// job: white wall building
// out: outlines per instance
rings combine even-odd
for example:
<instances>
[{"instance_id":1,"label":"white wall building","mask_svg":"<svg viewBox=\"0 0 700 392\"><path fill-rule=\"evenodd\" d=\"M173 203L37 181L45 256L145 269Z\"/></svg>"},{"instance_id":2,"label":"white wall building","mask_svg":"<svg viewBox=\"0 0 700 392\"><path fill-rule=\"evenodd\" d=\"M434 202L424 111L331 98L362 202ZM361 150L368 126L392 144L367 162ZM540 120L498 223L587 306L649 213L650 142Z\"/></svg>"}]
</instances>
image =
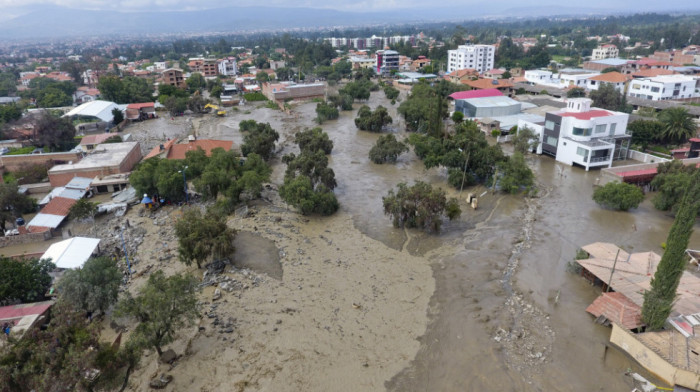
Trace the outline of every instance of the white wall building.
<instances>
[{"instance_id":1,"label":"white wall building","mask_svg":"<svg viewBox=\"0 0 700 392\"><path fill-rule=\"evenodd\" d=\"M693 77L681 75L665 75L656 77L637 79L631 81L627 96L652 100L670 100L675 99L700 97L700 91L698 88L698 80Z\"/></svg>"},{"instance_id":2,"label":"white wall building","mask_svg":"<svg viewBox=\"0 0 700 392\"><path fill-rule=\"evenodd\" d=\"M567 100L567 107L560 111L547 113L544 124L520 120L518 124L518 128L528 127L538 134L540 142L537 148L537 153L550 155L560 162L570 165L578 165L588 170L592 168L610 167L614 159L622 159L626 158L630 137L626 132L629 114L590 107L592 100L585 98L573 98Z\"/></svg>"},{"instance_id":3,"label":"white wall building","mask_svg":"<svg viewBox=\"0 0 700 392\"><path fill-rule=\"evenodd\" d=\"M235 60L229 59L223 59L218 62L218 74L226 76L235 76L237 73L237 64Z\"/></svg>"},{"instance_id":4,"label":"white wall building","mask_svg":"<svg viewBox=\"0 0 700 392\"><path fill-rule=\"evenodd\" d=\"M614 86L619 92L624 94L625 90L625 86L628 80L628 76L622 74L618 72L607 72L587 79L587 83L586 88L589 90L596 90L602 85L606 84L610 84Z\"/></svg>"},{"instance_id":5,"label":"white wall building","mask_svg":"<svg viewBox=\"0 0 700 392\"><path fill-rule=\"evenodd\" d=\"M490 70L494 68L495 48L493 45L461 45L455 50L448 50L448 60L447 73L462 69L475 69L480 73Z\"/></svg>"},{"instance_id":6,"label":"white wall building","mask_svg":"<svg viewBox=\"0 0 700 392\"><path fill-rule=\"evenodd\" d=\"M153 65L156 71L162 71L166 69L167 69L167 62L154 62Z\"/></svg>"},{"instance_id":7,"label":"white wall building","mask_svg":"<svg viewBox=\"0 0 700 392\"><path fill-rule=\"evenodd\" d=\"M580 73L559 73L559 88L568 88L575 87L586 88L588 81L588 79L599 75L599 73L595 72L584 72Z\"/></svg>"},{"instance_id":8,"label":"white wall building","mask_svg":"<svg viewBox=\"0 0 700 392\"><path fill-rule=\"evenodd\" d=\"M553 84L558 84L558 79L556 82L552 75L554 74L550 71L542 70L527 70L524 72L524 76L527 82L534 84L546 84L544 85Z\"/></svg>"},{"instance_id":9,"label":"white wall building","mask_svg":"<svg viewBox=\"0 0 700 392\"><path fill-rule=\"evenodd\" d=\"M601 60L611 58L617 58L619 55L619 49L614 45L610 44L606 44L595 48L592 52L591 60Z\"/></svg>"}]
</instances>

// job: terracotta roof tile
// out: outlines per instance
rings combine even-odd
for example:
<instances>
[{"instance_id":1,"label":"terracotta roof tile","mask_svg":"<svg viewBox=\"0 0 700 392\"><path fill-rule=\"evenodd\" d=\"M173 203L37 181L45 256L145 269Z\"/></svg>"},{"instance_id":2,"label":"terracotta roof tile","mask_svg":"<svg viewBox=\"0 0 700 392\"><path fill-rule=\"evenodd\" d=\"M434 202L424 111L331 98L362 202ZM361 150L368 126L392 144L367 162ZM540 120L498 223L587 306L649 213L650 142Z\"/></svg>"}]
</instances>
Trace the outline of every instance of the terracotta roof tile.
<instances>
[{"instance_id":1,"label":"terracotta roof tile","mask_svg":"<svg viewBox=\"0 0 700 392\"><path fill-rule=\"evenodd\" d=\"M591 80L612 83L623 83L627 81L629 77L618 72L610 72L606 73L603 73L599 75L589 78Z\"/></svg>"},{"instance_id":2,"label":"terracotta roof tile","mask_svg":"<svg viewBox=\"0 0 700 392\"><path fill-rule=\"evenodd\" d=\"M472 88L479 89L506 88L512 88L513 84L509 81L501 79L479 79L472 81L464 81L461 83L471 86Z\"/></svg>"},{"instance_id":3,"label":"terracotta roof tile","mask_svg":"<svg viewBox=\"0 0 700 392\"><path fill-rule=\"evenodd\" d=\"M61 197L54 197L41 211L41 213L46 214L56 215L63 216L67 216L69 212L71 206L77 202L77 200Z\"/></svg>"},{"instance_id":4,"label":"terracotta roof tile","mask_svg":"<svg viewBox=\"0 0 700 392\"><path fill-rule=\"evenodd\" d=\"M171 147L167 155L167 159L185 159L186 153L189 151L193 151L199 148L203 149L208 157L211 155L211 151L216 148L222 148L228 152L232 147L233 143L232 141L214 140L197 140L182 144L176 144Z\"/></svg>"},{"instance_id":5,"label":"terracotta roof tile","mask_svg":"<svg viewBox=\"0 0 700 392\"><path fill-rule=\"evenodd\" d=\"M628 329L636 329L644 324L641 317L641 307L637 305L623 294L618 292L607 292L601 294L592 304L587 307L586 311L597 317L603 316L609 320L623 326Z\"/></svg>"}]
</instances>

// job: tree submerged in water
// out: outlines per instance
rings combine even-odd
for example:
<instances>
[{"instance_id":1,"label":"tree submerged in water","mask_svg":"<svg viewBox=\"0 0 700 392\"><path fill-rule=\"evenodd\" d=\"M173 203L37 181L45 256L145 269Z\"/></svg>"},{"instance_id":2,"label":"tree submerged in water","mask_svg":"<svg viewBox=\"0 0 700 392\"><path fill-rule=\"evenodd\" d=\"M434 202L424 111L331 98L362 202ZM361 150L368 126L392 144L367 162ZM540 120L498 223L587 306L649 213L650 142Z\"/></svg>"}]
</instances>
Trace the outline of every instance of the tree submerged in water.
<instances>
[{"instance_id":1,"label":"tree submerged in water","mask_svg":"<svg viewBox=\"0 0 700 392\"><path fill-rule=\"evenodd\" d=\"M430 185L419 180L414 185L409 187L404 183L400 183L396 192L390 190L387 196L382 199L385 214L392 217L394 227L420 228L428 232L440 232L443 214L452 220L462 215L456 198L447 199L445 191L439 188L434 188Z\"/></svg>"}]
</instances>

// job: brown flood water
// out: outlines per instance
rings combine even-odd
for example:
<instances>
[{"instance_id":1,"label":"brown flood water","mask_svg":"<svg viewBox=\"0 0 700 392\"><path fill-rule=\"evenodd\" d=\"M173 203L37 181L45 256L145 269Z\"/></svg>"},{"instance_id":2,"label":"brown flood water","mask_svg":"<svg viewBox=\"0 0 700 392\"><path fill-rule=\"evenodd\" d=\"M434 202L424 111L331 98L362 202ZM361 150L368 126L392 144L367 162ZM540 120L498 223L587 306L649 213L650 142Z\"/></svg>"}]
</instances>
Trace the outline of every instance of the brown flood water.
<instances>
[{"instance_id":1,"label":"brown flood water","mask_svg":"<svg viewBox=\"0 0 700 392\"><path fill-rule=\"evenodd\" d=\"M446 223L440 236L429 236L415 231L395 230L383 215L381 199L388 189L401 182L411 183L417 179L445 187L445 171L426 170L412 152L402 155L396 165L375 165L368 160L367 153L379 135L358 131L353 125L354 113L343 112L340 119L322 126L335 142L331 163L339 183L336 193L343 209L350 213L357 229L391 247L424 256L432 266L437 286L428 311L431 322L422 338L420 351L409 366L385 385L391 391L433 391L472 390L495 391L630 391L631 385L624 372L630 369L644 373L617 350L611 350L603 357L610 329L595 324L585 309L600 292L581 278L566 271L566 266L580 246L597 241L613 242L630 251L661 251L660 245L665 239L673 219L655 210L648 199L639 209L626 213L601 209L591 199L594 183L599 173L562 165L547 157L530 157L529 161L542 188L541 197L534 201L534 221L526 227L521 220L527 208L522 198L489 193L482 197L477 211L465 208L459 221ZM544 360L534 362L510 352L522 349L502 346L493 339L498 329L521 331L530 336L531 352L542 352ZM506 302L514 292L523 294L526 302L540 309L543 317L519 319L519 310L509 311ZM388 106L397 128L395 107L386 104L382 93L375 93L367 104L374 109L379 103ZM505 273L515 257L519 262L513 273ZM697 229L690 244L700 244L700 237ZM479 187L468 191L481 193L485 190ZM521 252L515 244L523 240ZM448 190L455 197L458 192Z\"/></svg>"}]
</instances>

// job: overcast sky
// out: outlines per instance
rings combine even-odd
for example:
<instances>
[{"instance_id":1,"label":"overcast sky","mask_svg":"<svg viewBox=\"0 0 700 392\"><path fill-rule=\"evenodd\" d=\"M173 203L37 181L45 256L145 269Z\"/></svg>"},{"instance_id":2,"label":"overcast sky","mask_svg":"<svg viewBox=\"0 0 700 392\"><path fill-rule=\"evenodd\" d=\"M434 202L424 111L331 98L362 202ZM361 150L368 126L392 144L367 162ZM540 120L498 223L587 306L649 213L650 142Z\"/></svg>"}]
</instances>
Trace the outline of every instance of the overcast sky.
<instances>
[{"instance_id":1,"label":"overcast sky","mask_svg":"<svg viewBox=\"0 0 700 392\"><path fill-rule=\"evenodd\" d=\"M5 17L25 13L43 5L49 4L82 9L136 11L147 10L155 8L162 10L188 10L234 6L301 7L326 8L349 11L370 11L430 7L433 3L422 0L316 0L268 0L264 2L257 0L241 0L234 2L204 2L199 0L37 0L0 0L0 13ZM561 3L551 0L499 0L486 3L482 0L443 0L438 3L440 7L456 7L455 10L464 10L464 16L468 17L470 9L478 9L484 6L506 9L512 7L547 6L551 5L555 9L559 6L563 5L570 9L579 6L589 9L596 7L603 11L613 8L618 11L625 11L633 12L647 10L673 10L693 8L700 8L696 0L618 0L614 1L606 0L589 0L577 3Z\"/></svg>"}]
</instances>

